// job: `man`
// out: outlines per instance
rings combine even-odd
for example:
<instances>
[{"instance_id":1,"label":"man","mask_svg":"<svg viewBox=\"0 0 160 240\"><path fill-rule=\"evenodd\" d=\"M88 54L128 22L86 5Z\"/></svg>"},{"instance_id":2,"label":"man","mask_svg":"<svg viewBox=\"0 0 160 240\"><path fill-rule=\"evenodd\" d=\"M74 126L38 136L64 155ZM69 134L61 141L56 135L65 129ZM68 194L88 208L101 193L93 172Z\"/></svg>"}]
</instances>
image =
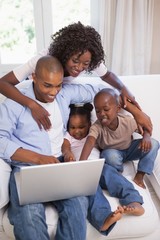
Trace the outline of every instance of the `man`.
<instances>
[{"instance_id":1,"label":"man","mask_svg":"<svg viewBox=\"0 0 160 240\"><path fill-rule=\"evenodd\" d=\"M12 165L13 170L11 174L10 183L10 194L9 219L14 228L14 232L16 239L25 240L36 239L41 240L49 240L45 215L45 209L44 204L40 203L21 206L19 204L16 186L14 177L14 173L19 170L20 166L38 164L43 164L58 163L61 156L61 147L63 140L63 132L66 127L69 114L69 105L72 103L92 101L95 94L102 86L94 87L90 85L83 86L67 84L62 87L63 77L63 68L57 59L51 56L41 57L37 63L35 71L32 75L33 79L29 87L22 90L23 94L37 101L40 104L50 113L50 119L52 123L52 127L48 132L43 129L40 130L36 122L33 118L29 109L9 99L0 105L0 157ZM84 240L86 237L86 220L88 208L91 209L89 219L94 226L99 230L103 229L103 234L108 234L115 224L116 218L105 225L105 222L112 213L109 204L103 195L101 195L101 190L97 192L96 197L92 196L90 202L88 197L81 197L51 202L58 211L59 217L55 239L58 240ZM135 189L128 184L125 190L129 188L133 190L128 195L141 204L143 202L141 197ZM124 190L124 196L120 196L122 190L114 195L124 199L126 195ZM117 173L117 182L120 181ZM100 217L95 217L98 212ZM128 203L126 198L126 203Z\"/></svg>"}]
</instances>

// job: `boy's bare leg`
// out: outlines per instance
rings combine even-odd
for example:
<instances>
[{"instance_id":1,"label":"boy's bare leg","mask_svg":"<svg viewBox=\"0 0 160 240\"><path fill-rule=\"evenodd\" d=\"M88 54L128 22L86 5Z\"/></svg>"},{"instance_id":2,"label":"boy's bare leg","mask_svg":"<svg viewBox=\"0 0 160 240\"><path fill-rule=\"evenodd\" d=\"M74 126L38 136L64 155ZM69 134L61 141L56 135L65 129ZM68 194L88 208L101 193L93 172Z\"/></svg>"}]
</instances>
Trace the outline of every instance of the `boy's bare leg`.
<instances>
[{"instance_id":1,"label":"boy's bare leg","mask_svg":"<svg viewBox=\"0 0 160 240\"><path fill-rule=\"evenodd\" d=\"M137 202L132 202L134 203L131 203L125 206L123 206L124 212L126 214L138 216L143 215L145 211L141 204Z\"/></svg>"},{"instance_id":2,"label":"boy's bare leg","mask_svg":"<svg viewBox=\"0 0 160 240\"><path fill-rule=\"evenodd\" d=\"M145 189L146 189L146 187L143 180L145 173L143 172L137 172L133 180L137 185Z\"/></svg>"},{"instance_id":3,"label":"boy's bare leg","mask_svg":"<svg viewBox=\"0 0 160 240\"><path fill-rule=\"evenodd\" d=\"M124 212L124 208L122 206L118 206L116 210L106 219L104 224L101 229L101 231L105 231L106 230L114 223L121 219L122 215Z\"/></svg>"}]
</instances>

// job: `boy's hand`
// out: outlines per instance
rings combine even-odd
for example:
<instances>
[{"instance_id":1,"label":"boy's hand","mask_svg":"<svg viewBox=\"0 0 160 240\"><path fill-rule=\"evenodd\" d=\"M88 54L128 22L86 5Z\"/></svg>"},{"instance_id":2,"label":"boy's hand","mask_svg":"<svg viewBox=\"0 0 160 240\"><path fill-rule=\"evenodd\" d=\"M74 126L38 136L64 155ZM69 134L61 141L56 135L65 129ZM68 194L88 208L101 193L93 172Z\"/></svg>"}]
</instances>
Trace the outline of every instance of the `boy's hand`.
<instances>
[{"instance_id":1,"label":"boy's hand","mask_svg":"<svg viewBox=\"0 0 160 240\"><path fill-rule=\"evenodd\" d=\"M151 145L151 141L149 133L148 135L143 136L142 140L139 147L143 152L147 152L150 151L150 150L152 146Z\"/></svg>"}]
</instances>

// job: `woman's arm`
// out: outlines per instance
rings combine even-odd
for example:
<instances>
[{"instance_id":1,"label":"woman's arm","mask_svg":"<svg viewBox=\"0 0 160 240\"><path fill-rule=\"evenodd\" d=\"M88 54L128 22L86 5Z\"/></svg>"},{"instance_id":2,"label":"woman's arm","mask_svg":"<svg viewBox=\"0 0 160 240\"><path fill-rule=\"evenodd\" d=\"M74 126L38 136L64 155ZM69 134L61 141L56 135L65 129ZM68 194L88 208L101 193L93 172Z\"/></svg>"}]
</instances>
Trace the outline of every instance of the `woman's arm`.
<instances>
[{"instance_id":1,"label":"woman's arm","mask_svg":"<svg viewBox=\"0 0 160 240\"><path fill-rule=\"evenodd\" d=\"M148 131L151 136L152 134L153 126L151 120L149 116L142 111L138 109L135 105L129 102L128 103L125 109L126 110L131 113L134 117L138 125L140 125L140 126Z\"/></svg>"},{"instance_id":2,"label":"woman's arm","mask_svg":"<svg viewBox=\"0 0 160 240\"><path fill-rule=\"evenodd\" d=\"M102 77L101 77L103 81L107 82L109 84L115 88L121 93L123 104L124 107L126 107L128 103L128 101L131 102L141 110L140 106L139 105L136 101L134 96L132 94L122 82L115 74L109 71L107 71L107 73Z\"/></svg>"},{"instance_id":3,"label":"woman's arm","mask_svg":"<svg viewBox=\"0 0 160 240\"><path fill-rule=\"evenodd\" d=\"M33 117L37 123L40 129L41 129L43 125L43 128L46 130L50 128L51 127L51 123L48 117L49 115L49 113L40 105L35 101L24 95L14 86L19 83L19 82L15 75L13 71L11 71L0 79L0 93L1 93L5 96L29 108L31 111Z\"/></svg>"}]
</instances>

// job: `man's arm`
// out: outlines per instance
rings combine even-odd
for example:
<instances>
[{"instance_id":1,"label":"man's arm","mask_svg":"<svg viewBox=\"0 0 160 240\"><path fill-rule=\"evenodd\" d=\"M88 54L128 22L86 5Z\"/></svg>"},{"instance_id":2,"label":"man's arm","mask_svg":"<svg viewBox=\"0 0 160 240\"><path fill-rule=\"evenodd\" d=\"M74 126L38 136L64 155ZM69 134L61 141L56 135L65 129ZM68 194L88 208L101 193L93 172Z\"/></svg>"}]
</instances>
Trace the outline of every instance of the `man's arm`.
<instances>
[{"instance_id":1,"label":"man's arm","mask_svg":"<svg viewBox=\"0 0 160 240\"><path fill-rule=\"evenodd\" d=\"M18 148L15 152L11 157L11 160L19 161L22 162L22 161L26 163L39 164L46 164L59 163L59 161L56 157L52 156L48 156L37 153L33 151L21 148Z\"/></svg>"},{"instance_id":2,"label":"man's arm","mask_svg":"<svg viewBox=\"0 0 160 240\"><path fill-rule=\"evenodd\" d=\"M79 161L80 160L87 160L91 152L95 145L96 139L94 137L90 136L88 136L85 143L81 153Z\"/></svg>"}]
</instances>

